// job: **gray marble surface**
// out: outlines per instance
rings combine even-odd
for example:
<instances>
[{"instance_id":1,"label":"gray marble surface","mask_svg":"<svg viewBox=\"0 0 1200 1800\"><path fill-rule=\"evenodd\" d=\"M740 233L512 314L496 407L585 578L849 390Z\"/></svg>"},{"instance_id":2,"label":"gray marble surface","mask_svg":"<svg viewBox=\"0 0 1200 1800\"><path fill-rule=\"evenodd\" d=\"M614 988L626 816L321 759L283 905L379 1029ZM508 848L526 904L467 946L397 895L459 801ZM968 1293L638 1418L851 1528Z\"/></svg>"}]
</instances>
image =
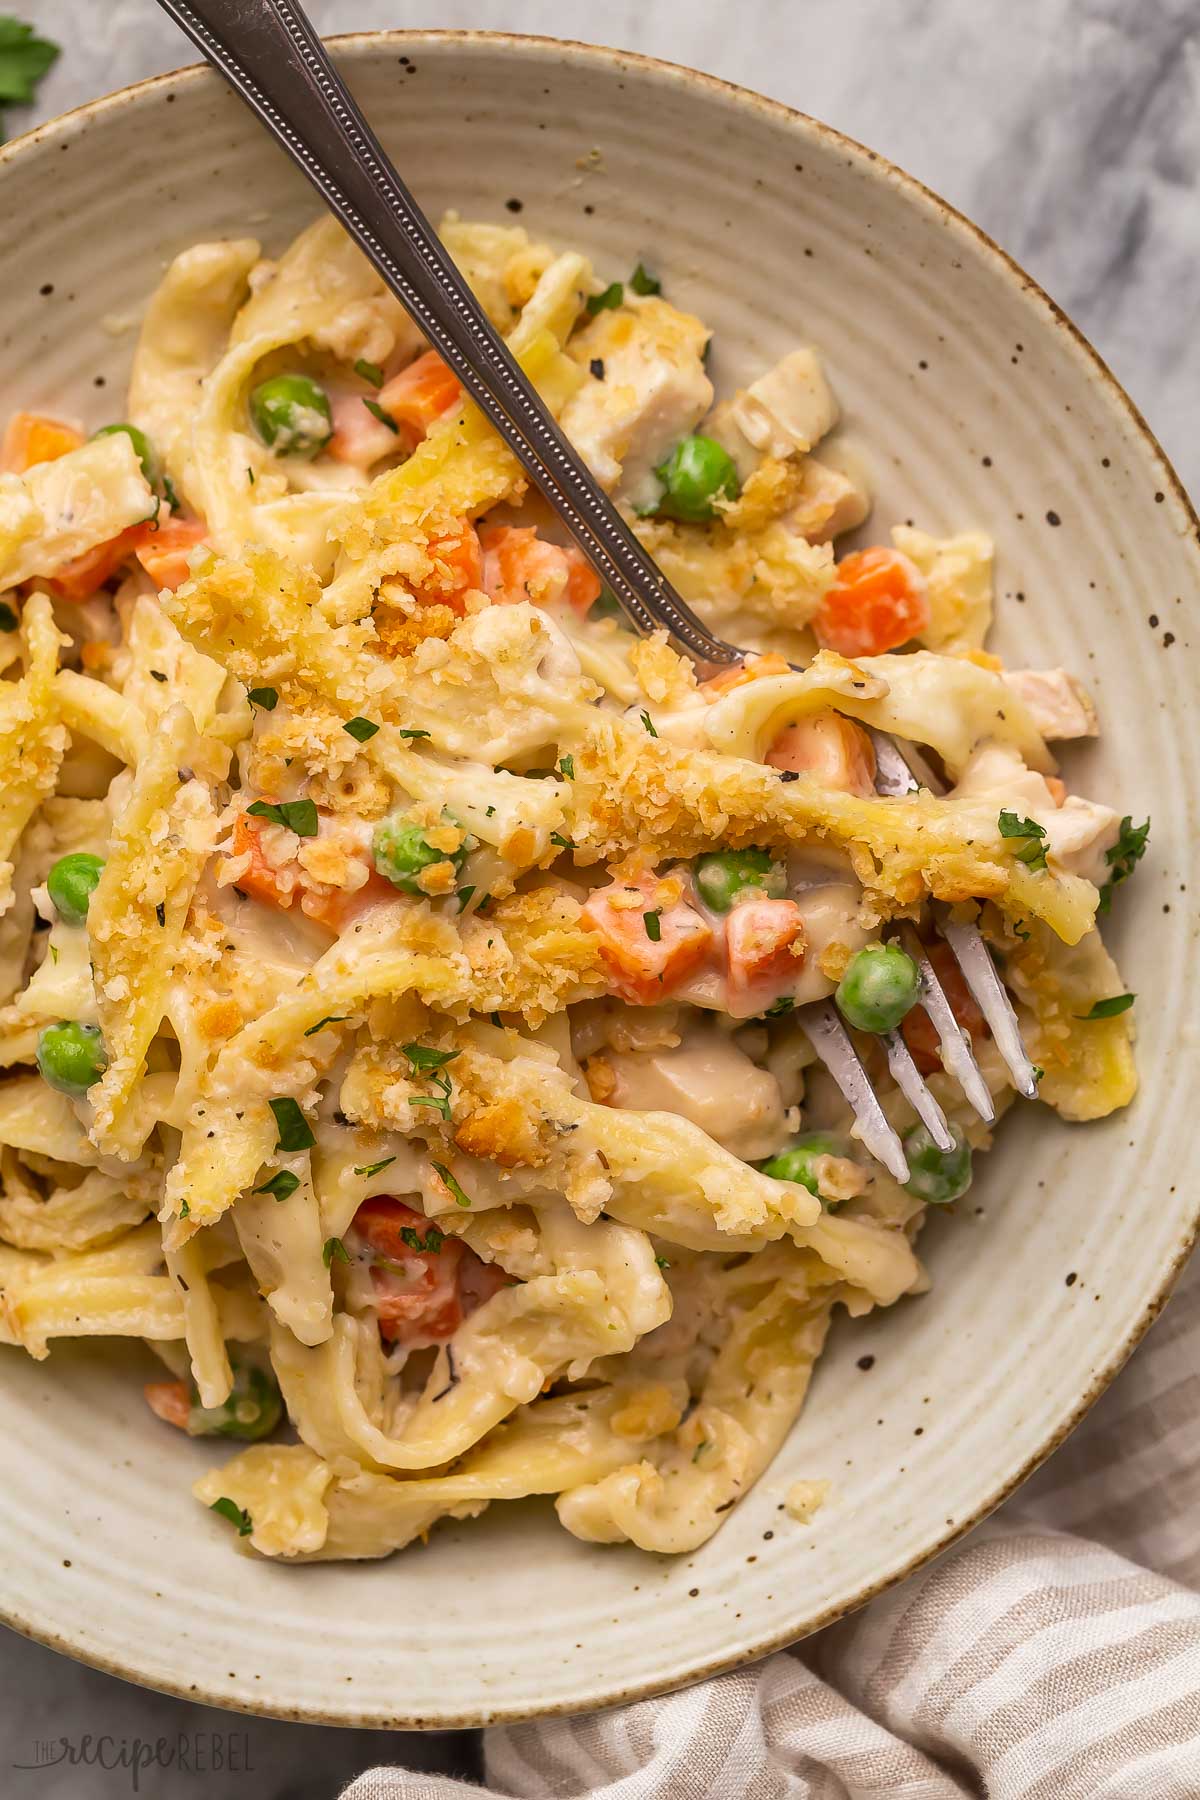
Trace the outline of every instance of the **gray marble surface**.
<instances>
[{"instance_id":1,"label":"gray marble surface","mask_svg":"<svg viewBox=\"0 0 1200 1800\"><path fill-rule=\"evenodd\" d=\"M734 8L707 0L607 0L442 0L436 9L405 0L310 0L310 12L323 31L437 24L541 32L629 47L709 70L814 113L893 158L969 214L1019 258L1087 332L1153 424L1186 484L1200 493L1200 441L1191 423L1200 388L1200 338L1191 319L1191 300L1200 288L1200 220L1196 192L1200 153L1200 6L1197 0L739 0ZM142 1692L10 1636L0 1639L0 1794L39 1800L113 1800L132 1791L128 1772L65 1767L22 1772L37 1738L107 1732L119 1737L222 1733L246 1772L155 1772L142 1778L141 1791L159 1800L242 1800L326 1800L355 1771L379 1759L469 1772L476 1749L470 1738L347 1732L240 1719ZM153 0L9 0L12 8L66 47L33 111L10 113L12 131L136 78L195 59Z\"/></svg>"}]
</instances>

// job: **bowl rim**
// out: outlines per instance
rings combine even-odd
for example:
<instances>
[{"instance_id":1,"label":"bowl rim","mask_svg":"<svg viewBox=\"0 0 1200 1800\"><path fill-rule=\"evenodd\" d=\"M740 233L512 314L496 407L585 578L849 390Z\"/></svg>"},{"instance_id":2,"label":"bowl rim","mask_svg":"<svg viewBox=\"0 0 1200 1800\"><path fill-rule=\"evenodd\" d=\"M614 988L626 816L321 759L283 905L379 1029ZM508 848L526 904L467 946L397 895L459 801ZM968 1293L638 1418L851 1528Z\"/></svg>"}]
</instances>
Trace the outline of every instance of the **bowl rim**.
<instances>
[{"instance_id":1,"label":"bowl rim","mask_svg":"<svg viewBox=\"0 0 1200 1800\"><path fill-rule=\"evenodd\" d=\"M841 1620L900 1583L960 1541L999 1506L1062 1444L1109 1386L1163 1310L1200 1236L1200 1193L1157 1286L1119 1343L1112 1347L1067 1417L965 1519L944 1530L902 1565L820 1611L732 1653L714 1655L686 1670L626 1687L611 1686L581 1707L571 1702L482 1705L432 1719L372 1711L335 1712L229 1697L192 1682L150 1679L134 1665L107 1658L65 1634L40 1628L33 1618L12 1613L0 1594L0 1622L17 1634L117 1678L183 1700L245 1715L353 1729L460 1730L567 1716L629 1704L679 1690L752 1663ZM480 44L518 54L569 53L571 59L618 72L632 70L758 114L798 136L836 148L864 169L884 178L933 213L1043 309L1049 325L1081 354L1111 403L1132 425L1185 519L1192 543L1200 542L1200 517L1171 461L1139 408L1085 334L1021 264L968 216L916 176L844 132L807 113L722 77L640 52L548 35L479 29L383 28L329 35L323 41L339 55L363 56L395 44L441 49ZM0 145L0 179L10 163L95 119L150 101L158 92L220 79L206 63L191 63L144 79L75 106Z\"/></svg>"}]
</instances>

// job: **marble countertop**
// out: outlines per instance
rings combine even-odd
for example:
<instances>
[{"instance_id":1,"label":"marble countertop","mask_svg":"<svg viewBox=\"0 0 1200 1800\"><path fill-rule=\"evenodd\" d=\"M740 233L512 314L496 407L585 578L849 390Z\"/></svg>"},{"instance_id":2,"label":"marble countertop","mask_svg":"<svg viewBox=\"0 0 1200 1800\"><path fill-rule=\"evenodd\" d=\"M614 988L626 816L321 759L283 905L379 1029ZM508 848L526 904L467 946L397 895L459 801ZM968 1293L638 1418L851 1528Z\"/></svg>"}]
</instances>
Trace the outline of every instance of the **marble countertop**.
<instances>
[{"instance_id":1,"label":"marble countertop","mask_svg":"<svg viewBox=\"0 0 1200 1800\"><path fill-rule=\"evenodd\" d=\"M710 71L816 114L896 161L970 215L1019 259L1087 333L1149 419L1187 486L1200 493L1200 442L1191 424L1200 382L1200 337L1193 331L1189 297L1200 289L1200 231L1195 198L1200 161L1200 15L1193 0L962 0L743 0L735 11L694 0L610 0L602 13L584 0L443 0L435 10L404 0L310 0L309 12L323 32L436 24L540 32L632 48ZM159 1799L330 1800L349 1777L375 1760L473 1773L476 1751L471 1737L342 1731L241 1718L143 1692L8 1634L0 1634L0 1792L19 1800L114 1800L131 1792L129 1771L63 1766L25 1771L37 1740L105 1733L121 1738L186 1735L203 1755L210 1734L218 1734L237 1770L175 1768L143 1777L141 1791ZM10 132L148 74L196 60L174 25L147 0L15 0L12 8L66 48L32 109L9 111Z\"/></svg>"}]
</instances>

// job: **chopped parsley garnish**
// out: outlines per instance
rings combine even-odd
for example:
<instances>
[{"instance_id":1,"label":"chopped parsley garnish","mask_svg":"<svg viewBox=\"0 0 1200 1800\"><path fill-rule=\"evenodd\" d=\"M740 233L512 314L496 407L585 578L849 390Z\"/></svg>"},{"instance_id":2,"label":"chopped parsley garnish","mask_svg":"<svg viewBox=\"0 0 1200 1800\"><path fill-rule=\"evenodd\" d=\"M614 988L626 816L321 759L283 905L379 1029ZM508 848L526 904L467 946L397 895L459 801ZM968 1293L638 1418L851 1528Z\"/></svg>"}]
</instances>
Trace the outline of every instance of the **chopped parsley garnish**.
<instances>
[{"instance_id":1,"label":"chopped parsley garnish","mask_svg":"<svg viewBox=\"0 0 1200 1800\"><path fill-rule=\"evenodd\" d=\"M190 1217L190 1203L186 1198L181 1201L178 1216L182 1219Z\"/></svg>"},{"instance_id":2,"label":"chopped parsley garnish","mask_svg":"<svg viewBox=\"0 0 1200 1800\"><path fill-rule=\"evenodd\" d=\"M380 729L379 725L361 716L356 716L343 725L344 731L357 741L363 743L373 737Z\"/></svg>"},{"instance_id":3,"label":"chopped parsley garnish","mask_svg":"<svg viewBox=\"0 0 1200 1800\"><path fill-rule=\"evenodd\" d=\"M341 1239L335 1236L326 1240L323 1246L322 1257L324 1265L328 1270L335 1259L348 1264L352 1260Z\"/></svg>"},{"instance_id":4,"label":"chopped parsley garnish","mask_svg":"<svg viewBox=\"0 0 1200 1800\"><path fill-rule=\"evenodd\" d=\"M152 668L149 672L152 678L161 683L165 683L168 678L166 673L165 673Z\"/></svg>"},{"instance_id":5,"label":"chopped parsley garnish","mask_svg":"<svg viewBox=\"0 0 1200 1800\"><path fill-rule=\"evenodd\" d=\"M644 728L651 737L655 738L659 735L647 710L642 710L640 716L641 722Z\"/></svg>"},{"instance_id":6,"label":"chopped parsley garnish","mask_svg":"<svg viewBox=\"0 0 1200 1800\"><path fill-rule=\"evenodd\" d=\"M629 284L635 294L642 296L657 295L661 293L661 282L647 271L640 261L632 274Z\"/></svg>"},{"instance_id":7,"label":"chopped parsley garnish","mask_svg":"<svg viewBox=\"0 0 1200 1800\"><path fill-rule=\"evenodd\" d=\"M11 632L18 627L18 618L12 607L5 602L0 602L0 631Z\"/></svg>"},{"instance_id":8,"label":"chopped parsley garnish","mask_svg":"<svg viewBox=\"0 0 1200 1800\"><path fill-rule=\"evenodd\" d=\"M558 766L565 779L575 780L575 769L573 756L568 754L560 757Z\"/></svg>"},{"instance_id":9,"label":"chopped parsley garnish","mask_svg":"<svg viewBox=\"0 0 1200 1800\"><path fill-rule=\"evenodd\" d=\"M1124 993L1096 1001L1086 1015L1075 1015L1080 1020L1087 1022L1115 1017L1123 1013L1133 1006L1136 996L1132 993Z\"/></svg>"},{"instance_id":10,"label":"chopped parsley garnish","mask_svg":"<svg viewBox=\"0 0 1200 1800\"><path fill-rule=\"evenodd\" d=\"M257 687L249 691L248 698L251 704L263 710L273 711L278 704L278 691L271 687Z\"/></svg>"},{"instance_id":11,"label":"chopped parsley garnish","mask_svg":"<svg viewBox=\"0 0 1200 1800\"><path fill-rule=\"evenodd\" d=\"M692 1458L693 1464L697 1463L702 1454L709 1446L709 1440L701 1440L697 1446Z\"/></svg>"},{"instance_id":12,"label":"chopped parsley garnish","mask_svg":"<svg viewBox=\"0 0 1200 1800\"><path fill-rule=\"evenodd\" d=\"M164 473L161 478L161 484L164 498L170 509L177 516L182 510L180 500L169 475ZM250 481L253 486L254 480L253 471L249 469Z\"/></svg>"},{"instance_id":13,"label":"chopped parsley garnish","mask_svg":"<svg viewBox=\"0 0 1200 1800\"><path fill-rule=\"evenodd\" d=\"M1019 817L1015 812L1005 809L999 812L998 825L1001 836L1006 839L1026 839L1024 847L1015 852L1017 859L1033 870L1046 870L1046 857L1045 840L1047 835L1045 827L1033 819Z\"/></svg>"},{"instance_id":14,"label":"chopped parsley garnish","mask_svg":"<svg viewBox=\"0 0 1200 1800\"><path fill-rule=\"evenodd\" d=\"M412 741L429 738L430 734L428 730L404 728L397 728L397 735L404 739Z\"/></svg>"},{"instance_id":15,"label":"chopped parsley garnish","mask_svg":"<svg viewBox=\"0 0 1200 1800\"><path fill-rule=\"evenodd\" d=\"M590 316L595 317L600 311L618 308L624 300L624 284L618 281L614 281L600 293L589 297L586 303L586 310Z\"/></svg>"},{"instance_id":16,"label":"chopped parsley garnish","mask_svg":"<svg viewBox=\"0 0 1200 1800\"><path fill-rule=\"evenodd\" d=\"M461 1050L442 1051L416 1043L401 1045L402 1052L409 1062L411 1074L416 1074L441 1068L461 1055Z\"/></svg>"},{"instance_id":17,"label":"chopped parsley garnish","mask_svg":"<svg viewBox=\"0 0 1200 1800\"><path fill-rule=\"evenodd\" d=\"M23 105L34 101L37 86L61 52L58 45L35 35L33 26L11 16L0 16L0 103ZM3 136L4 120L0 113L0 140Z\"/></svg>"},{"instance_id":18,"label":"chopped parsley garnish","mask_svg":"<svg viewBox=\"0 0 1200 1800\"><path fill-rule=\"evenodd\" d=\"M476 890L475 884L469 884L456 891L456 897L459 902L459 912L464 912Z\"/></svg>"},{"instance_id":19,"label":"chopped parsley garnish","mask_svg":"<svg viewBox=\"0 0 1200 1800\"><path fill-rule=\"evenodd\" d=\"M382 387L384 380L384 372L380 366L365 359L361 358L354 361L354 371L376 389Z\"/></svg>"},{"instance_id":20,"label":"chopped parsley garnish","mask_svg":"<svg viewBox=\"0 0 1200 1800\"><path fill-rule=\"evenodd\" d=\"M656 1265L662 1270L668 1270L671 1266L670 1260L660 1255L655 1257Z\"/></svg>"},{"instance_id":21,"label":"chopped parsley garnish","mask_svg":"<svg viewBox=\"0 0 1200 1800\"><path fill-rule=\"evenodd\" d=\"M363 404L372 415L393 434L398 434L399 427L396 421L377 401L364 397Z\"/></svg>"},{"instance_id":22,"label":"chopped parsley garnish","mask_svg":"<svg viewBox=\"0 0 1200 1800\"><path fill-rule=\"evenodd\" d=\"M349 1015L327 1015L305 1030L303 1034L305 1037L316 1034L330 1024L344 1021Z\"/></svg>"},{"instance_id":23,"label":"chopped parsley garnish","mask_svg":"<svg viewBox=\"0 0 1200 1800\"><path fill-rule=\"evenodd\" d=\"M292 1153L312 1148L315 1143L315 1137L297 1101L291 1097L272 1098L268 1103L276 1121L278 1136L276 1151Z\"/></svg>"},{"instance_id":24,"label":"chopped parsley garnish","mask_svg":"<svg viewBox=\"0 0 1200 1800\"><path fill-rule=\"evenodd\" d=\"M291 1171L280 1170L269 1180L253 1190L254 1193L270 1193L276 1201L284 1201L300 1187L300 1178Z\"/></svg>"},{"instance_id":25,"label":"chopped parsley garnish","mask_svg":"<svg viewBox=\"0 0 1200 1800\"><path fill-rule=\"evenodd\" d=\"M431 1166L444 1184L448 1191L460 1207L469 1208L472 1204L470 1199L447 1167L436 1161L431 1161Z\"/></svg>"},{"instance_id":26,"label":"chopped parsley garnish","mask_svg":"<svg viewBox=\"0 0 1200 1800\"><path fill-rule=\"evenodd\" d=\"M316 836L318 829L317 807L310 798L274 804L259 800L247 808L249 814L262 817L291 830L299 837Z\"/></svg>"},{"instance_id":27,"label":"chopped parsley garnish","mask_svg":"<svg viewBox=\"0 0 1200 1800\"><path fill-rule=\"evenodd\" d=\"M571 850L575 848L573 840L556 831L550 834L550 842L560 849L567 850Z\"/></svg>"},{"instance_id":28,"label":"chopped parsley garnish","mask_svg":"<svg viewBox=\"0 0 1200 1800\"><path fill-rule=\"evenodd\" d=\"M1105 915L1110 909L1114 888L1130 877L1146 850L1150 825L1149 817L1140 827L1133 827L1131 815L1126 815L1121 822L1117 841L1106 853L1106 861L1112 873L1100 890L1099 912Z\"/></svg>"},{"instance_id":29,"label":"chopped parsley garnish","mask_svg":"<svg viewBox=\"0 0 1200 1800\"><path fill-rule=\"evenodd\" d=\"M427 1228L425 1239L422 1239L417 1231L410 1227L401 1227L400 1236L406 1246L420 1253L435 1254L440 1252L445 1241L445 1235L432 1225Z\"/></svg>"},{"instance_id":30,"label":"chopped parsley garnish","mask_svg":"<svg viewBox=\"0 0 1200 1800\"><path fill-rule=\"evenodd\" d=\"M1012 927L1013 933L1020 941L1027 942L1031 940L1032 934L1023 921L1019 920L1014 922Z\"/></svg>"},{"instance_id":31,"label":"chopped parsley garnish","mask_svg":"<svg viewBox=\"0 0 1200 1800\"><path fill-rule=\"evenodd\" d=\"M653 942L659 942L661 938L661 908L645 912L642 916L647 937Z\"/></svg>"},{"instance_id":32,"label":"chopped parsley garnish","mask_svg":"<svg viewBox=\"0 0 1200 1800\"><path fill-rule=\"evenodd\" d=\"M589 367L589 371L594 378L601 381L605 380L605 365L603 359L599 358L590 359Z\"/></svg>"},{"instance_id":33,"label":"chopped parsley garnish","mask_svg":"<svg viewBox=\"0 0 1200 1800\"><path fill-rule=\"evenodd\" d=\"M392 1156L368 1165L354 1167L353 1173L366 1178L372 1177L392 1164L396 1160L396 1156Z\"/></svg>"},{"instance_id":34,"label":"chopped parsley garnish","mask_svg":"<svg viewBox=\"0 0 1200 1800\"><path fill-rule=\"evenodd\" d=\"M783 996L771 1004L766 1010L764 1017L777 1017L792 1011L796 1003L792 997Z\"/></svg>"},{"instance_id":35,"label":"chopped parsley garnish","mask_svg":"<svg viewBox=\"0 0 1200 1800\"><path fill-rule=\"evenodd\" d=\"M253 1531L253 1522L248 1510L239 1507L229 1496L221 1496L211 1504L210 1509L219 1514L236 1527L239 1536L247 1536Z\"/></svg>"}]
</instances>

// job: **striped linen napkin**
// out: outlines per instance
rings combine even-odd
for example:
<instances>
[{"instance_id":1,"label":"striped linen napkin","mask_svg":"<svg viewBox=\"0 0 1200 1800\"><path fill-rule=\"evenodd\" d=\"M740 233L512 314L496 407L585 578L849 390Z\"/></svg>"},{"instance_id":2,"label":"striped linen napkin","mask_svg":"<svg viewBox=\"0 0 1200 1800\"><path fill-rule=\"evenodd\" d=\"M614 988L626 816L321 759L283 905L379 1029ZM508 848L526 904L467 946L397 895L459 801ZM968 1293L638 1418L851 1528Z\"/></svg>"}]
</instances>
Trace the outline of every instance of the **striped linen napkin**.
<instances>
[{"instance_id":1,"label":"striped linen napkin","mask_svg":"<svg viewBox=\"0 0 1200 1800\"><path fill-rule=\"evenodd\" d=\"M993 1800L1195 1800L1200 1794L1200 1269L1196 1263L1152 1334L1113 1388L1048 1464L996 1515L925 1569L847 1620L763 1662L673 1695L602 1713L486 1732L487 1787L394 1768L369 1770L344 1791L343 1800L460 1800L481 1794L617 1800Z\"/></svg>"}]
</instances>

